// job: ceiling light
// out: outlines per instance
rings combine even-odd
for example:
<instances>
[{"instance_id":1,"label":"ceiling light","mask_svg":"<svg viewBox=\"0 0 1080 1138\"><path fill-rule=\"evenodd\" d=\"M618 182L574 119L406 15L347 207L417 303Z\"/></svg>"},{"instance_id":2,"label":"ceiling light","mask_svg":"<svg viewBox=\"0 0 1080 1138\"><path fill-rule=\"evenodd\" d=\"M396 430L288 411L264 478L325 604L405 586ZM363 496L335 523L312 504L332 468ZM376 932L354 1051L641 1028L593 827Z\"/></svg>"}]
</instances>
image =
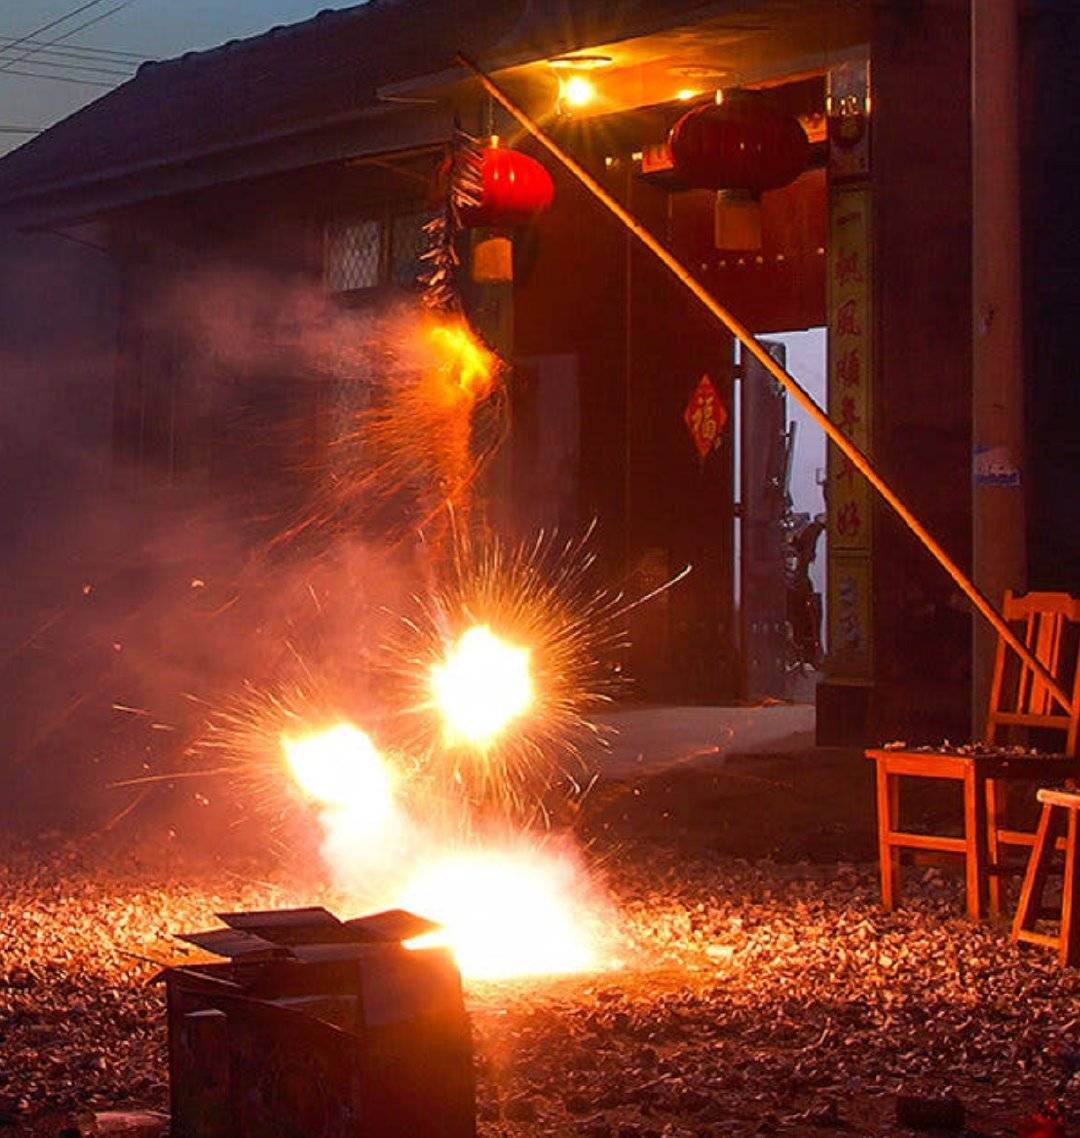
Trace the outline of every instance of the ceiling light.
<instances>
[{"instance_id":1,"label":"ceiling light","mask_svg":"<svg viewBox=\"0 0 1080 1138\"><path fill-rule=\"evenodd\" d=\"M586 106L593 101L596 95L596 89L593 83L583 75L572 74L562 83L562 100L567 107L578 108Z\"/></svg>"}]
</instances>

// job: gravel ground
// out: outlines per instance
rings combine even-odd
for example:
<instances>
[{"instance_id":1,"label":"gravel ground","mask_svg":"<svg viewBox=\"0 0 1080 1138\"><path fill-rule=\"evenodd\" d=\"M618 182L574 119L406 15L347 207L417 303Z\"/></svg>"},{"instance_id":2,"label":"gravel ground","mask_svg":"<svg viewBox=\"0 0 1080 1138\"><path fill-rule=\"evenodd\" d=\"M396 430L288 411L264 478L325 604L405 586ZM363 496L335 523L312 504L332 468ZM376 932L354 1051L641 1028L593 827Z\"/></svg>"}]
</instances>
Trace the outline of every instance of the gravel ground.
<instances>
[{"instance_id":1,"label":"gravel ground","mask_svg":"<svg viewBox=\"0 0 1080 1138\"><path fill-rule=\"evenodd\" d=\"M605 863L631 962L617 972L552 980L469 985L479 1076L478 1109L482 1136L583 1135L592 1138L705 1138L742 1135L907 1133L894 1122L896 1093L953 1094L965 1103L972 1131L989 1135L1017 1134L1017 1122L1054 1093L1074 1112L1080 1104L1080 1088L1070 1080L1080 1039L1080 971L1058 969L1049 953L1016 950L1001 930L972 926L962 918L958 883L934 868L915 873L907 908L891 917L880 913L873 866L749 863L711 852L630 851ZM163 996L152 960L175 957L174 931L207 926L214 910L312 902L312 892L219 869L202 875L92 851L86 846L41 853L7 851L0 864L0 1134L52 1134L73 1108L167 1107Z\"/></svg>"}]
</instances>

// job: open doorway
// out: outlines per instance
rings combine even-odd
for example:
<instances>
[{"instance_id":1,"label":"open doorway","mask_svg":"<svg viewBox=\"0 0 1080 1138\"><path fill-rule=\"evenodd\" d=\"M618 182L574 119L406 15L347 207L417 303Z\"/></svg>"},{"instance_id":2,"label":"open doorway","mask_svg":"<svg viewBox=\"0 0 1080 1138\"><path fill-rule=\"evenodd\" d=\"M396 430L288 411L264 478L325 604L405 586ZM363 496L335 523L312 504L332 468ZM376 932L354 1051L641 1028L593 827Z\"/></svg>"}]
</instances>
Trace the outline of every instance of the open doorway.
<instances>
[{"instance_id":1,"label":"open doorway","mask_svg":"<svg viewBox=\"0 0 1080 1138\"><path fill-rule=\"evenodd\" d=\"M736 561L735 602L740 631L743 697L750 700L777 698L812 703L824 652L826 439L818 427L753 358L736 350L741 397L736 401L735 458L736 496L739 506L734 543ZM826 399L827 335L823 326L803 330L762 334L758 339L823 407Z\"/></svg>"}]
</instances>

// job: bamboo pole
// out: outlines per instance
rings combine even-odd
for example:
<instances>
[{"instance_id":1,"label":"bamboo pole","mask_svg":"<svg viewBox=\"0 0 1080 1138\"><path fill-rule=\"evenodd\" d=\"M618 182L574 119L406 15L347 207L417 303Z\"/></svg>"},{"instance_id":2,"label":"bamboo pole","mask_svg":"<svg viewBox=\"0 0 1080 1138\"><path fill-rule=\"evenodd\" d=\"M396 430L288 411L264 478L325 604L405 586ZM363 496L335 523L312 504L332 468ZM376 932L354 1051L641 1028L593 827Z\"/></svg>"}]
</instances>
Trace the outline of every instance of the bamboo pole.
<instances>
[{"instance_id":1,"label":"bamboo pole","mask_svg":"<svg viewBox=\"0 0 1080 1138\"><path fill-rule=\"evenodd\" d=\"M456 60L474 74L487 92L539 142L658 259L719 322L725 326L802 407L909 528L981 614L1045 685L1062 708L1068 709L1071 701L1060 685L1009 626L1005 619L879 474L861 449L840 429L795 378L776 362L741 322L719 302L673 254L519 106L476 64L459 52Z\"/></svg>"}]
</instances>

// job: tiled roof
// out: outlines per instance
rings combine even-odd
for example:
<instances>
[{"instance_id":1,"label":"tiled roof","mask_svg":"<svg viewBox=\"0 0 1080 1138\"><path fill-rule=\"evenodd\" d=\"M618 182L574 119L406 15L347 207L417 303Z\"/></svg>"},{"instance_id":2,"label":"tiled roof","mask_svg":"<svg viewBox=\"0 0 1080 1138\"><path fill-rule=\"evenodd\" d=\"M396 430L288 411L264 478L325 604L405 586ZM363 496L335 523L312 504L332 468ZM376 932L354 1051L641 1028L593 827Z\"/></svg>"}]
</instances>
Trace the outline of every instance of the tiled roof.
<instances>
[{"instance_id":1,"label":"tiled roof","mask_svg":"<svg viewBox=\"0 0 1080 1138\"><path fill-rule=\"evenodd\" d=\"M516 5L479 0L371 0L361 6L324 12L300 24L276 28L260 36L162 62L145 63L132 78L0 160L0 210L18 199L113 179L129 178L149 168L190 163L266 139L286 137L360 116L373 107L378 86L452 64L456 50L476 50L509 32L520 13Z\"/></svg>"}]
</instances>

